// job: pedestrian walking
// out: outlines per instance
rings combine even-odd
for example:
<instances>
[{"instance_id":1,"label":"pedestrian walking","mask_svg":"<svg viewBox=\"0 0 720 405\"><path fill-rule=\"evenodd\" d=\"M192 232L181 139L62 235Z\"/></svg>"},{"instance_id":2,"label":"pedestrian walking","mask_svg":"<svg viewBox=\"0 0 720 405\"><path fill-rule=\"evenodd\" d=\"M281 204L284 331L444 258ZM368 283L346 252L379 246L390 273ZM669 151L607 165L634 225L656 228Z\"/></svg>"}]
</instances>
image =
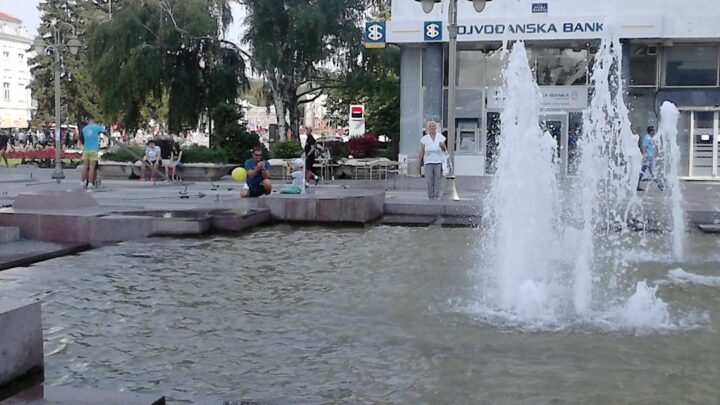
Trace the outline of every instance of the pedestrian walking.
<instances>
[{"instance_id":1,"label":"pedestrian walking","mask_svg":"<svg viewBox=\"0 0 720 405\"><path fill-rule=\"evenodd\" d=\"M645 191L641 186L644 173L647 171L660 190L664 190L664 185L657 177L655 173L655 169L656 147L654 137L656 133L655 129L652 125L647 128L647 133L641 138L640 145L643 156L643 162L637 186L637 191Z\"/></svg>"},{"instance_id":2,"label":"pedestrian walking","mask_svg":"<svg viewBox=\"0 0 720 405\"><path fill-rule=\"evenodd\" d=\"M429 121L427 125L427 134L421 138L419 156L419 168L424 166L427 185L427 193L429 199L439 199L442 176L442 163L444 159L444 153L446 150L446 138L441 134L437 132L437 128L438 124L434 121Z\"/></svg>"},{"instance_id":3,"label":"pedestrian walking","mask_svg":"<svg viewBox=\"0 0 720 405\"><path fill-rule=\"evenodd\" d=\"M317 154L317 142L312 133L312 128L308 126L306 129L306 138L304 150L305 156L306 183L310 181L314 179L316 187L320 179L314 172L313 169L316 160Z\"/></svg>"}]
</instances>

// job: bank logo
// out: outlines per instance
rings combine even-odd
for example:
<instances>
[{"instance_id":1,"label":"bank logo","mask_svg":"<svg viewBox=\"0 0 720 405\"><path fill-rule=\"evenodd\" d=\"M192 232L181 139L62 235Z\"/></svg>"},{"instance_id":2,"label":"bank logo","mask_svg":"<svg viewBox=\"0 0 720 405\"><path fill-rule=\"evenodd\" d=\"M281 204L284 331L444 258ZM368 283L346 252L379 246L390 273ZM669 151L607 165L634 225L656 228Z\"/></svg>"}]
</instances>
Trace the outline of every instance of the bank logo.
<instances>
[{"instance_id":1,"label":"bank logo","mask_svg":"<svg viewBox=\"0 0 720 405\"><path fill-rule=\"evenodd\" d=\"M442 41L442 21L426 21L424 24L424 41Z\"/></svg>"},{"instance_id":2,"label":"bank logo","mask_svg":"<svg viewBox=\"0 0 720 405\"><path fill-rule=\"evenodd\" d=\"M367 22L365 29L365 48L384 48L386 40L386 27L385 22Z\"/></svg>"}]
</instances>

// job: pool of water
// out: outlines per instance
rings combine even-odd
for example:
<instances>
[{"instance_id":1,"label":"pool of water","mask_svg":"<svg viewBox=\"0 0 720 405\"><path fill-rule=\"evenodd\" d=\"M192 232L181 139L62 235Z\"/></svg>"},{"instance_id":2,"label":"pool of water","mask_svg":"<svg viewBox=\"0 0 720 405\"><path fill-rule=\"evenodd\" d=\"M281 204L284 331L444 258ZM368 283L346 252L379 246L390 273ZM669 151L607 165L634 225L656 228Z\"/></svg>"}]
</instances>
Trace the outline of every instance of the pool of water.
<instances>
[{"instance_id":1,"label":"pool of water","mask_svg":"<svg viewBox=\"0 0 720 405\"><path fill-rule=\"evenodd\" d=\"M483 263L476 250L477 230L466 229L376 227L335 229L278 225L237 237L218 236L205 239L161 239L121 244L0 273L0 297L33 298L43 302L47 383L54 385L93 386L163 393L173 400L184 401L200 396L232 400L247 399L290 404L349 403L448 404L510 403L646 403L650 404L717 403L720 398L720 262L718 238L693 234L688 261L673 264L659 242L657 248L629 249L623 255L629 266L623 277L625 283L644 280L659 288L658 295L669 306L671 326L642 329L598 322L529 327L476 309L481 306L477 270Z\"/></svg>"}]
</instances>

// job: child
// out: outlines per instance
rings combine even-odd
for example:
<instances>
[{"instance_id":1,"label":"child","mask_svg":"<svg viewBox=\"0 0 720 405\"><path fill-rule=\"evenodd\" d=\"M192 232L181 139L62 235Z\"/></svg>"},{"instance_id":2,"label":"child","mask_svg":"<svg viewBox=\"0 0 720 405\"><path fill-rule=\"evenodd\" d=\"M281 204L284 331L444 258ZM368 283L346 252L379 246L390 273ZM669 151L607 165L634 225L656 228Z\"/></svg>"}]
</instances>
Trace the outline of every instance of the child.
<instances>
[{"instance_id":1,"label":"child","mask_svg":"<svg viewBox=\"0 0 720 405\"><path fill-rule=\"evenodd\" d=\"M143 163L141 167L141 176L140 181L145 181L145 174L146 166L152 167L151 180L154 184L156 182L158 169L161 161L161 151L159 146L156 146L154 140L149 140L146 147L145 152L143 159Z\"/></svg>"},{"instance_id":2,"label":"child","mask_svg":"<svg viewBox=\"0 0 720 405\"><path fill-rule=\"evenodd\" d=\"M181 166L182 151L177 143L174 143L169 162L165 167L166 173L166 177L167 181L181 180L177 175L177 167Z\"/></svg>"},{"instance_id":3,"label":"child","mask_svg":"<svg viewBox=\"0 0 720 405\"><path fill-rule=\"evenodd\" d=\"M305 185L304 184L305 178L303 170L303 163L302 159L295 159L292 163L287 165L287 171L288 175L292 177L293 180L291 185L283 187L280 191L281 194L298 194L302 193L302 189Z\"/></svg>"}]
</instances>

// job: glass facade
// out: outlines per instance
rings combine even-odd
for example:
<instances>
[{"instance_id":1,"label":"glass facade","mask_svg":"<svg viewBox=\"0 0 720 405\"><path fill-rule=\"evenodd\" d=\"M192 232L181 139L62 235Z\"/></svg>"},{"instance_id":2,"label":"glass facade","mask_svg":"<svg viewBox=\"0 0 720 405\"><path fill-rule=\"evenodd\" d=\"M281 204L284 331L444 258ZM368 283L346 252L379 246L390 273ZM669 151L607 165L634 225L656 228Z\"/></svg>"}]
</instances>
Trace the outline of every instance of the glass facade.
<instances>
[{"instance_id":1,"label":"glass facade","mask_svg":"<svg viewBox=\"0 0 720 405\"><path fill-rule=\"evenodd\" d=\"M625 45L624 73L628 75L626 99L632 131L642 136L649 125L659 126L658 105L666 99L676 102L681 111L678 142L681 149L681 175L697 177L720 177L720 161L714 141L720 141L715 119L720 121L720 107L717 102L712 102L714 91L720 93L720 47L716 44L663 44L631 43ZM468 49L478 45L460 44L458 55L456 101L456 150L459 155L484 156L486 174L493 174L497 145L500 138L499 114L496 101L491 108L488 103L489 90L503 85L502 73L505 63L501 51L486 51L479 49ZM587 86L594 57L592 43L586 48L528 46L528 62L540 86ZM576 174L578 161L578 143L582 136L582 110L578 108L548 108L542 111L563 122L556 138L561 141L568 174ZM443 128L447 131L447 80L449 64L447 46L445 46L442 120ZM658 93L672 90L661 98Z\"/></svg>"},{"instance_id":2,"label":"glass facade","mask_svg":"<svg viewBox=\"0 0 720 405\"><path fill-rule=\"evenodd\" d=\"M665 58L665 86L718 86L718 48L716 45L704 44L683 44L664 48Z\"/></svg>"},{"instance_id":3,"label":"glass facade","mask_svg":"<svg viewBox=\"0 0 720 405\"><path fill-rule=\"evenodd\" d=\"M658 46L642 45L630 45L630 64L629 68L630 74L630 78L629 82L631 86L657 86L657 70L658 50Z\"/></svg>"}]
</instances>

